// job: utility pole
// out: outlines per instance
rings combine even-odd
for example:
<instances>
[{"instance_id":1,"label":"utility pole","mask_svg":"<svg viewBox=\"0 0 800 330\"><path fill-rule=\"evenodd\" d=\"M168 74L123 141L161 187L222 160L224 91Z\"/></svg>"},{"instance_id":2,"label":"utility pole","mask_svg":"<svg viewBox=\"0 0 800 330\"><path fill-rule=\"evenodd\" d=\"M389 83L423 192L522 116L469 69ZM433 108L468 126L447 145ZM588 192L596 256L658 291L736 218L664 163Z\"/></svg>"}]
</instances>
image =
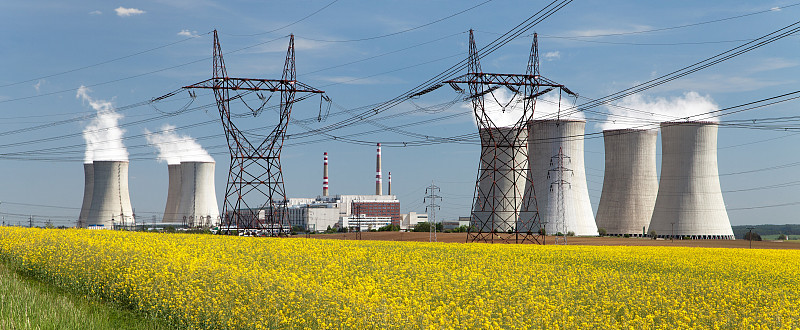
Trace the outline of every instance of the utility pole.
<instances>
[{"instance_id":1,"label":"utility pole","mask_svg":"<svg viewBox=\"0 0 800 330\"><path fill-rule=\"evenodd\" d=\"M752 230L756 228L754 227L747 227L745 228L749 230L748 235L749 244L749 248L752 249L752 242L753 238L752 234Z\"/></svg>"},{"instance_id":2,"label":"utility pole","mask_svg":"<svg viewBox=\"0 0 800 330\"><path fill-rule=\"evenodd\" d=\"M426 208L426 212L430 212L429 215L429 222L430 226L429 241L432 242L437 241L436 232L436 220L435 218L436 210L441 207L436 203L437 198L441 201L442 197L436 194L441 189L433 183L432 179L431 185L426 188L426 196L422 201L429 204Z\"/></svg>"},{"instance_id":3,"label":"utility pole","mask_svg":"<svg viewBox=\"0 0 800 330\"><path fill-rule=\"evenodd\" d=\"M29 227L32 228L33 226L33 219L32 215L30 216L29 217Z\"/></svg>"},{"instance_id":4,"label":"utility pole","mask_svg":"<svg viewBox=\"0 0 800 330\"><path fill-rule=\"evenodd\" d=\"M555 226L557 232L561 232L562 236L560 237L556 233L556 244L558 244L559 240L563 240L563 244L567 245L567 230L565 212L564 191L565 185L571 188L570 182L564 179L564 173L567 172L573 173L571 169L565 167L565 160L569 162L570 161L570 157L563 155L563 148L559 148L558 154L551 158L551 165L552 167L555 160L557 166L548 171L548 177L550 176L550 172L556 172L556 180L552 181L550 187L551 193L556 186L557 190L557 216Z\"/></svg>"}]
</instances>

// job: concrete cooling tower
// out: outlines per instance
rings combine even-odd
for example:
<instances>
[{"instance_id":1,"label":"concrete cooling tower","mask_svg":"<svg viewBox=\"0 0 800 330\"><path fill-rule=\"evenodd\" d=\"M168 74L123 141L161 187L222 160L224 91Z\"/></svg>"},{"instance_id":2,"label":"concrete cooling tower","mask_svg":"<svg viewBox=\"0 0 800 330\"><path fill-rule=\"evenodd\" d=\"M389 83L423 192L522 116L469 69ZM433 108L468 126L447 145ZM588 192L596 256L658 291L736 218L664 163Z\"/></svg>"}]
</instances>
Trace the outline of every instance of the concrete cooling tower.
<instances>
[{"instance_id":1,"label":"concrete cooling tower","mask_svg":"<svg viewBox=\"0 0 800 330\"><path fill-rule=\"evenodd\" d=\"M548 234L572 232L580 236L594 236L598 234L590 201L586 181L584 162L584 136L585 121L581 120L568 119L564 120L534 120L529 123L529 164L537 201L540 218L543 223ZM571 170L563 173L563 179L570 184L563 185L563 198L564 204L562 228L558 221L561 216L558 200L558 187L550 184L556 181L556 173L550 171L558 166L553 157L559 154L560 149L565 157L563 167ZM526 200L530 202L533 196L525 196Z\"/></svg>"},{"instance_id":2,"label":"concrete cooling tower","mask_svg":"<svg viewBox=\"0 0 800 330\"><path fill-rule=\"evenodd\" d=\"M133 213L128 188L128 173L129 161L93 161L93 183L91 203L85 224L88 226L93 225L104 225L107 229L113 226L126 225L134 225Z\"/></svg>"},{"instance_id":3,"label":"concrete cooling tower","mask_svg":"<svg viewBox=\"0 0 800 330\"><path fill-rule=\"evenodd\" d=\"M84 193L82 205L77 225L78 228L86 228L86 223L91 205L93 192L94 178L94 171L92 163L84 163L85 182L84 187Z\"/></svg>"},{"instance_id":4,"label":"concrete cooling tower","mask_svg":"<svg viewBox=\"0 0 800 330\"><path fill-rule=\"evenodd\" d=\"M181 182L180 199L178 213L182 222L185 216L186 222L189 226L209 226L219 223L219 211L215 194L214 175L215 163L211 162L181 162L180 166L181 178Z\"/></svg>"},{"instance_id":5,"label":"concrete cooling tower","mask_svg":"<svg viewBox=\"0 0 800 330\"><path fill-rule=\"evenodd\" d=\"M641 236L646 235L655 204L658 191L658 184L656 164L656 156L657 130L627 129L603 130L605 150L605 171L602 192L598 207L596 219L597 227L605 229L607 234L619 236L627 234L633 236Z\"/></svg>"},{"instance_id":6,"label":"concrete cooling tower","mask_svg":"<svg viewBox=\"0 0 800 330\"><path fill-rule=\"evenodd\" d=\"M670 122L661 124L662 144L662 158L660 182L653 215L648 230L655 231L658 237L688 236L694 239L734 239L733 233L722 196L718 172L717 155L717 138L718 124L710 122Z\"/></svg>"},{"instance_id":7,"label":"concrete cooling tower","mask_svg":"<svg viewBox=\"0 0 800 330\"><path fill-rule=\"evenodd\" d=\"M168 187L167 200L163 218L162 217L162 222L169 223L182 222L182 216L179 215L179 210L181 191L181 164L168 164Z\"/></svg>"},{"instance_id":8,"label":"concrete cooling tower","mask_svg":"<svg viewBox=\"0 0 800 330\"><path fill-rule=\"evenodd\" d=\"M480 129L481 145L481 155L479 173L477 197L472 211L471 226L475 227L478 232L505 232L515 229L523 199L526 178L527 160L524 152L519 152L520 148L526 148L527 131L510 128Z\"/></svg>"}]
</instances>

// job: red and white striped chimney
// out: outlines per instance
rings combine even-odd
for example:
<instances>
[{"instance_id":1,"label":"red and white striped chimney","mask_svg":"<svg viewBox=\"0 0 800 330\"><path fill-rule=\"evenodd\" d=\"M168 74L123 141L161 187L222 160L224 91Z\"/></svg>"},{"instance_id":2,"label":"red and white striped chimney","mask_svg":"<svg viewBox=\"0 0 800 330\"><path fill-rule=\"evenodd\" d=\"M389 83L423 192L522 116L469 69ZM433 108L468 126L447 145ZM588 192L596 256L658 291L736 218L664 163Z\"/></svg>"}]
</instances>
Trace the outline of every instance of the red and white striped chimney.
<instances>
[{"instance_id":1,"label":"red and white striped chimney","mask_svg":"<svg viewBox=\"0 0 800 330\"><path fill-rule=\"evenodd\" d=\"M323 191L322 195L325 196L329 196L329 192L328 169L328 153L324 151L324 160L323 187Z\"/></svg>"},{"instance_id":2,"label":"red and white striped chimney","mask_svg":"<svg viewBox=\"0 0 800 330\"><path fill-rule=\"evenodd\" d=\"M388 195L392 195L391 182L392 184L391 177L391 172L388 172Z\"/></svg>"},{"instance_id":3,"label":"red and white striped chimney","mask_svg":"<svg viewBox=\"0 0 800 330\"><path fill-rule=\"evenodd\" d=\"M382 187L381 166L381 144L377 142L377 148L376 169L376 190L375 194L378 195L382 195Z\"/></svg>"}]
</instances>

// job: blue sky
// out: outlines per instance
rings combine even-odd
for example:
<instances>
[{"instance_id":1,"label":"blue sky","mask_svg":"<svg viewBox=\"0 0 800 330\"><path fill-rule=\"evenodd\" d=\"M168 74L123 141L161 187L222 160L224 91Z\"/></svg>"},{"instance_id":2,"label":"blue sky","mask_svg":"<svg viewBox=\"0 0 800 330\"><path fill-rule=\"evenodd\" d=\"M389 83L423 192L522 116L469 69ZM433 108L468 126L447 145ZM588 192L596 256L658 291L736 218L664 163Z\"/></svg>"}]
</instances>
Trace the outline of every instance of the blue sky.
<instances>
[{"instance_id":1,"label":"blue sky","mask_svg":"<svg viewBox=\"0 0 800 330\"><path fill-rule=\"evenodd\" d=\"M346 119L358 108L398 96L453 65L467 55L467 30L474 29L478 47L484 46L546 5L545 1L237 1L8 1L0 2L0 59L0 183L0 213L8 224L26 220L30 214L40 223L48 219L59 225L77 217L82 199L84 142L81 133L96 112L76 94L85 85L91 98L111 102L124 117L119 120L130 159L131 199L139 217L162 216L167 190L167 166L145 139L144 130L156 131L166 124L177 126L177 133L192 136L216 158L218 200L221 205L229 157L212 95L201 90L189 111L171 117L162 114L178 110L191 100L185 91L154 106L124 107L157 97L211 76L211 31L218 28L229 76L277 79L281 74L289 32L295 34L298 80L325 91L335 102L325 123L316 122L320 100L312 98L295 105L292 116L307 125L290 124L290 136ZM791 1L681 1L659 2L623 1L574 1L529 31L540 33L541 73L589 99L603 97L715 55L797 21L800 5ZM312 197L321 193L323 151L330 154L330 189L333 194L366 194L374 190L374 146L367 143L384 142L383 172L392 172L394 193L400 197L403 211L424 211L423 196L432 179L441 189L442 209L438 216L448 219L469 215L478 161L479 144L469 142L402 147L392 143L472 133L476 130L469 110L458 104L448 106L458 95L445 87L411 102L405 102L377 116L377 124L403 128L402 134L366 122L329 133L338 136L357 135L365 144L347 143L317 135L286 140L282 162L289 197ZM800 155L795 151L800 138L796 131L722 125L719 134L719 158L722 188L732 224L797 223ZM794 35L642 93L647 100L676 98L693 91L723 108L800 90L800 37ZM481 60L486 72L524 73L531 37L514 40ZM586 139L586 170L593 207L599 202L604 167L602 138ZM796 115L797 101L784 103L723 117L721 123ZM607 107L597 107L598 113L587 113L587 133L599 132ZM270 111L244 121L250 127L268 127L276 118ZM797 127L796 119L778 124L782 127ZM245 112L241 105L234 112Z\"/></svg>"}]
</instances>

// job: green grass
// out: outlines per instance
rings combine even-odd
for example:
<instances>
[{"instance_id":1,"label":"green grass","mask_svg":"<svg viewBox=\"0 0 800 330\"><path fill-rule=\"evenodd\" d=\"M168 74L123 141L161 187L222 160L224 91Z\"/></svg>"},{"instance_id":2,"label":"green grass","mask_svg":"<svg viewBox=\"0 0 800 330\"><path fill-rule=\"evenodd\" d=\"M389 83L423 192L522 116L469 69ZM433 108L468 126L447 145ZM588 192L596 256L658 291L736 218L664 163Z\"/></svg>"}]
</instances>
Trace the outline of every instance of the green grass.
<instances>
[{"instance_id":1,"label":"green grass","mask_svg":"<svg viewBox=\"0 0 800 330\"><path fill-rule=\"evenodd\" d=\"M77 295L19 274L6 264L0 261L0 329L113 329L117 330L128 329L172 329L162 321L147 318L118 306Z\"/></svg>"},{"instance_id":2,"label":"green grass","mask_svg":"<svg viewBox=\"0 0 800 330\"><path fill-rule=\"evenodd\" d=\"M778 237L781 235L775 234L773 235L759 235L761 236L763 240L778 240ZM786 236L790 238L790 240L795 241L800 240L800 235L788 235Z\"/></svg>"}]
</instances>

